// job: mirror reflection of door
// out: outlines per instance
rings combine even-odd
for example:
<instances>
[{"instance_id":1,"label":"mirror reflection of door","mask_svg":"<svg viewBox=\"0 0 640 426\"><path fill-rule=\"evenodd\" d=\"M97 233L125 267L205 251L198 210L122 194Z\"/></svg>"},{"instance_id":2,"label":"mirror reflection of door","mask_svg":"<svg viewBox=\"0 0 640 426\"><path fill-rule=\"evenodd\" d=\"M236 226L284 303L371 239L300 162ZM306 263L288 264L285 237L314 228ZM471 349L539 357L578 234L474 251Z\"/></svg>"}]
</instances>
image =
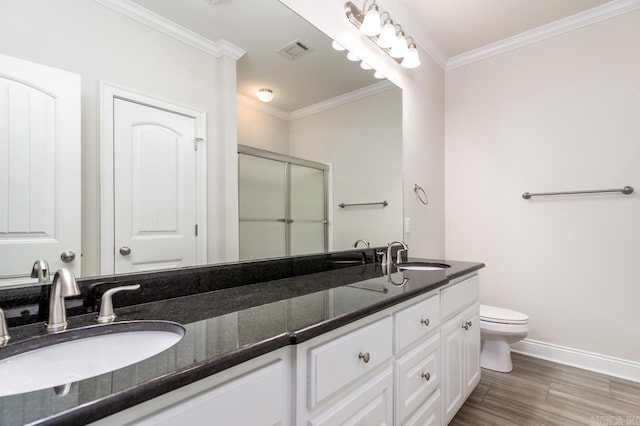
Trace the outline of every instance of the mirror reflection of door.
<instances>
[{"instance_id":1,"label":"mirror reflection of door","mask_svg":"<svg viewBox=\"0 0 640 426\"><path fill-rule=\"evenodd\" d=\"M327 180L328 166L279 154L243 146L239 147L239 224L240 234L239 243L240 259L244 260L325 252L328 248L327 192Z\"/></svg>"},{"instance_id":2,"label":"mirror reflection of door","mask_svg":"<svg viewBox=\"0 0 640 426\"><path fill-rule=\"evenodd\" d=\"M121 99L114 99L114 163L115 273L151 270L193 265L197 264L197 225L196 196L197 179L196 118Z\"/></svg>"},{"instance_id":3,"label":"mirror reflection of door","mask_svg":"<svg viewBox=\"0 0 640 426\"><path fill-rule=\"evenodd\" d=\"M63 267L70 269L76 276L80 274L80 77L75 74L0 54L0 284L15 284L35 281L29 276L35 259L43 259L48 262L51 272Z\"/></svg>"}]
</instances>

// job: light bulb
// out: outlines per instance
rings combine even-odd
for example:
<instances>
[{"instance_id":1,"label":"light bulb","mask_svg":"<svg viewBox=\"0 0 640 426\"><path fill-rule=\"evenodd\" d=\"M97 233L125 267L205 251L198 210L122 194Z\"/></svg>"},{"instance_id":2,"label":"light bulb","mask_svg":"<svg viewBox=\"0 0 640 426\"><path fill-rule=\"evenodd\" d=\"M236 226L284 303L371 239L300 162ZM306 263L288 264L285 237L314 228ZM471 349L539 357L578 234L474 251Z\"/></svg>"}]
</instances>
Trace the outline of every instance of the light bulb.
<instances>
[{"instance_id":1,"label":"light bulb","mask_svg":"<svg viewBox=\"0 0 640 426\"><path fill-rule=\"evenodd\" d=\"M353 61L358 61L361 59L358 56L351 52L348 52L347 57L348 60Z\"/></svg>"},{"instance_id":2,"label":"light bulb","mask_svg":"<svg viewBox=\"0 0 640 426\"><path fill-rule=\"evenodd\" d=\"M372 67L363 61L363 62L360 63L360 67L365 70L369 70L373 69Z\"/></svg>"},{"instance_id":3,"label":"light bulb","mask_svg":"<svg viewBox=\"0 0 640 426\"><path fill-rule=\"evenodd\" d=\"M333 42L332 40L332 45L333 49L334 49L338 51L342 51L346 50L345 48L334 40Z\"/></svg>"},{"instance_id":4,"label":"light bulb","mask_svg":"<svg viewBox=\"0 0 640 426\"><path fill-rule=\"evenodd\" d=\"M395 27L391 19L386 19L382 27L380 35L377 41L378 46L385 48L391 48L395 42L396 36Z\"/></svg>"},{"instance_id":5,"label":"light bulb","mask_svg":"<svg viewBox=\"0 0 640 426\"><path fill-rule=\"evenodd\" d=\"M405 56L408 50L406 37L404 31L398 31L397 36L396 34L396 39L389 53L390 56L394 58L401 58Z\"/></svg>"},{"instance_id":6,"label":"light bulb","mask_svg":"<svg viewBox=\"0 0 640 426\"><path fill-rule=\"evenodd\" d=\"M380 19L380 15L378 6L374 2L369 8L365 15L364 19L360 28L360 32L368 36L375 36L379 34L381 30Z\"/></svg>"},{"instance_id":7,"label":"light bulb","mask_svg":"<svg viewBox=\"0 0 640 426\"><path fill-rule=\"evenodd\" d=\"M258 99L265 103L269 102L274 99L274 94L272 90L267 88L262 88L258 90L257 95Z\"/></svg>"},{"instance_id":8,"label":"light bulb","mask_svg":"<svg viewBox=\"0 0 640 426\"><path fill-rule=\"evenodd\" d=\"M420 66L420 61L417 49L415 43L410 43L408 47L407 53L401 63L402 67L411 69Z\"/></svg>"},{"instance_id":9,"label":"light bulb","mask_svg":"<svg viewBox=\"0 0 640 426\"><path fill-rule=\"evenodd\" d=\"M384 79L386 78L381 72L377 71L375 71L374 76L377 79Z\"/></svg>"}]
</instances>

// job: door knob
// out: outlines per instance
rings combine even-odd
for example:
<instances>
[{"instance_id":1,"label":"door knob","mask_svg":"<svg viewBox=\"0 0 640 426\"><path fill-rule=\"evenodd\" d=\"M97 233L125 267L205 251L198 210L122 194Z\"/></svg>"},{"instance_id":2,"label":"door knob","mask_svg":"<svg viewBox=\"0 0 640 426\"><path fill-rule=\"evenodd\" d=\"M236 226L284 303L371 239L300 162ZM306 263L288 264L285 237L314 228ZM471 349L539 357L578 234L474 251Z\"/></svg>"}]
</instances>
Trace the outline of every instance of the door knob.
<instances>
[{"instance_id":1,"label":"door knob","mask_svg":"<svg viewBox=\"0 0 640 426\"><path fill-rule=\"evenodd\" d=\"M60 257L63 262L67 263L71 262L75 259L76 255L75 252L71 251L66 251L62 252Z\"/></svg>"},{"instance_id":2,"label":"door knob","mask_svg":"<svg viewBox=\"0 0 640 426\"><path fill-rule=\"evenodd\" d=\"M124 246L120 248L119 251L122 256L127 256L131 254L131 248L127 246Z\"/></svg>"}]
</instances>

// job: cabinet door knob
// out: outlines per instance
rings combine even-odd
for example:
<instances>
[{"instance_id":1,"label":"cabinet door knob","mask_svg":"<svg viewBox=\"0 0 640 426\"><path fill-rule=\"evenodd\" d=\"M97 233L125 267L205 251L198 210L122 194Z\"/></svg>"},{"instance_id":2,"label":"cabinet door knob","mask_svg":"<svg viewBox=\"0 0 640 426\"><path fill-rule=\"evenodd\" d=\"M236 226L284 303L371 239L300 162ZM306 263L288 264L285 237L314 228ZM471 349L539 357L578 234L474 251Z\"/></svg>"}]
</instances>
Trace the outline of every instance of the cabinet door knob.
<instances>
[{"instance_id":1,"label":"cabinet door knob","mask_svg":"<svg viewBox=\"0 0 640 426\"><path fill-rule=\"evenodd\" d=\"M472 326L472 321L468 321L467 323L470 329Z\"/></svg>"},{"instance_id":2,"label":"cabinet door knob","mask_svg":"<svg viewBox=\"0 0 640 426\"><path fill-rule=\"evenodd\" d=\"M429 381L431 377L430 373L428 372L426 373L422 373L421 376L423 378L427 381Z\"/></svg>"},{"instance_id":3,"label":"cabinet door knob","mask_svg":"<svg viewBox=\"0 0 640 426\"><path fill-rule=\"evenodd\" d=\"M421 319L420 323L426 325L424 326L429 326L430 322L428 318L424 319Z\"/></svg>"},{"instance_id":4,"label":"cabinet door knob","mask_svg":"<svg viewBox=\"0 0 640 426\"><path fill-rule=\"evenodd\" d=\"M365 362L363 363L368 363L370 360L370 355L367 351L366 353L359 353L359 359L361 359Z\"/></svg>"},{"instance_id":5,"label":"cabinet door knob","mask_svg":"<svg viewBox=\"0 0 640 426\"><path fill-rule=\"evenodd\" d=\"M131 248L127 246L124 246L120 248L119 251L122 256L127 256L131 254Z\"/></svg>"},{"instance_id":6,"label":"cabinet door knob","mask_svg":"<svg viewBox=\"0 0 640 426\"><path fill-rule=\"evenodd\" d=\"M469 326L468 323L464 323L466 324L462 325L462 328L466 330L469 330Z\"/></svg>"}]
</instances>

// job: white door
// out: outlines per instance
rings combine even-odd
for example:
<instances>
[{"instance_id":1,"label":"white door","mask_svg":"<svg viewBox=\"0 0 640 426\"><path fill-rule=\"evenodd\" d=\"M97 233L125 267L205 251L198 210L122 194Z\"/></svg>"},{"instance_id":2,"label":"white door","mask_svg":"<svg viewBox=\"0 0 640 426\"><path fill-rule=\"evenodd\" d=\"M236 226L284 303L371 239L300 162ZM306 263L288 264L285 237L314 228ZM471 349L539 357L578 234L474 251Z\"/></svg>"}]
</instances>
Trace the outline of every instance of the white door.
<instances>
[{"instance_id":1,"label":"white door","mask_svg":"<svg viewBox=\"0 0 640 426\"><path fill-rule=\"evenodd\" d=\"M197 222L196 191L197 165L196 118L116 98L114 102L114 237L115 241L114 260L116 273L170 268L197 264Z\"/></svg>"},{"instance_id":2,"label":"white door","mask_svg":"<svg viewBox=\"0 0 640 426\"><path fill-rule=\"evenodd\" d=\"M62 266L72 270L76 275L80 275L81 229L80 181L81 177L80 152L81 119L80 104L80 76L64 71L6 56L0 54L0 283L23 283L35 280L29 277L35 259L46 259L53 273ZM61 261L62 252L73 252L73 260Z\"/></svg>"}]
</instances>

